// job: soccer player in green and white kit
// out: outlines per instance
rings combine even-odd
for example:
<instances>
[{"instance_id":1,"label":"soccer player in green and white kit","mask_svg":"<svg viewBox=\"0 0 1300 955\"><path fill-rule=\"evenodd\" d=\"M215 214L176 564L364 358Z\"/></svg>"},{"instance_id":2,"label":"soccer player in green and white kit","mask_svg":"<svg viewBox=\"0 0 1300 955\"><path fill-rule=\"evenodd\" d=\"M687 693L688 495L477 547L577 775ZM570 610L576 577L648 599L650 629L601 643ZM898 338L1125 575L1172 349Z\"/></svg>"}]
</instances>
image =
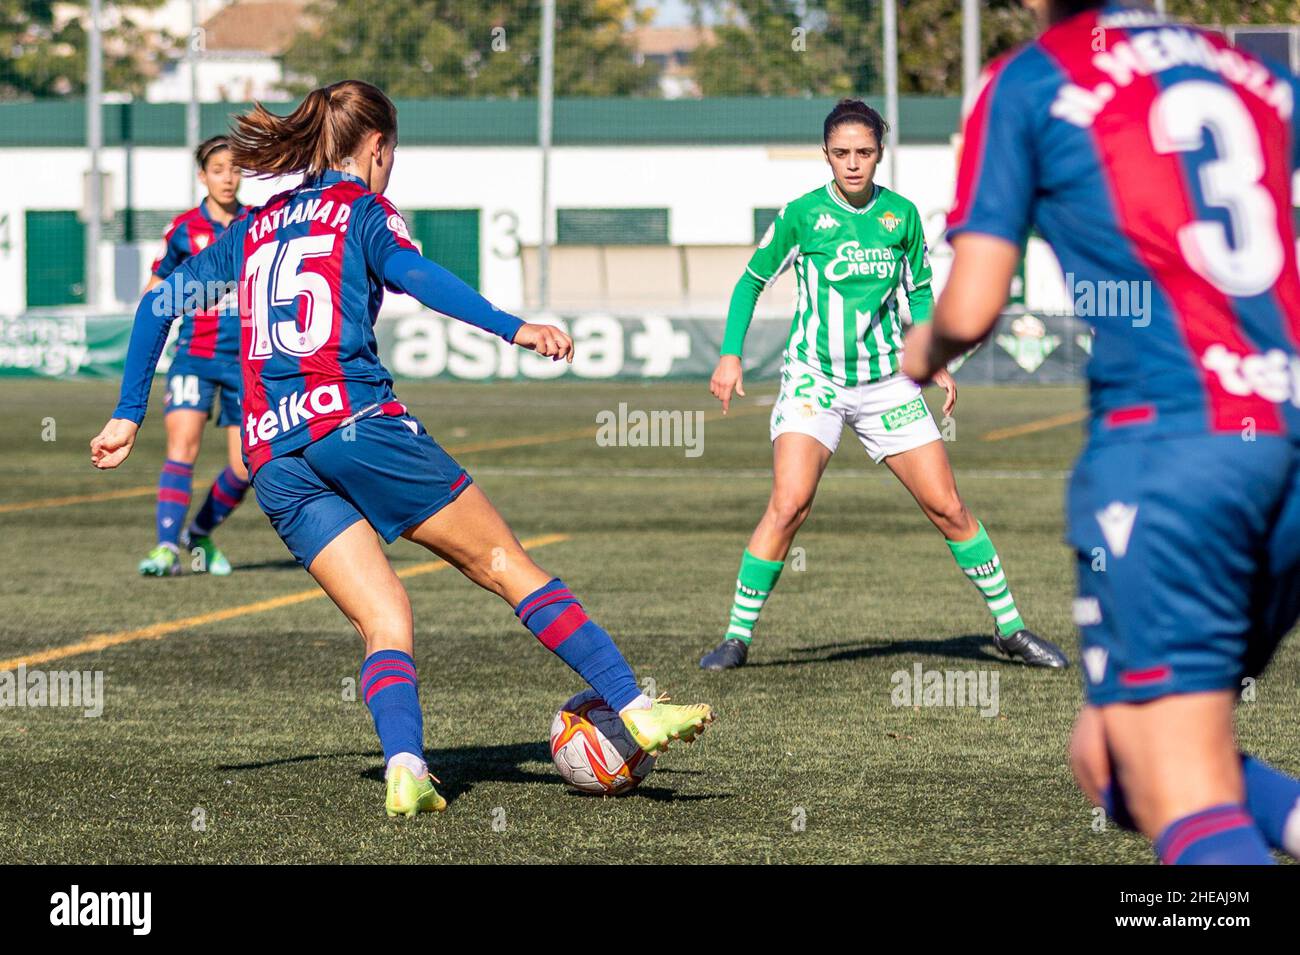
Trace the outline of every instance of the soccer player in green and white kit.
<instances>
[{"instance_id":1,"label":"soccer player in green and white kit","mask_svg":"<svg viewBox=\"0 0 1300 955\"><path fill-rule=\"evenodd\" d=\"M709 671L744 665L761 609L776 583L797 530L809 514L819 481L847 423L853 429L874 461L887 464L945 538L955 560L983 597L995 622L994 644L1000 651L1031 666L1067 667L1062 650L1026 629L991 540L960 499L941 437L915 382L901 373L902 332L898 296L900 287L907 296L913 324L929 322L933 305L930 267L919 213L909 200L872 182L882 151L884 121L877 112L858 100L842 100L825 119L823 151L833 172L833 181L786 204L765 235L732 295L721 356L709 387L727 412L733 392L744 397L741 352L757 298L787 267L795 268L799 291L795 317L784 355L781 389L770 420L774 454L774 483L769 503L743 554L728 628L723 642L699 661ZM945 416L955 407L956 387L949 373L941 370L932 381L946 390Z\"/></svg>"}]
</instances>

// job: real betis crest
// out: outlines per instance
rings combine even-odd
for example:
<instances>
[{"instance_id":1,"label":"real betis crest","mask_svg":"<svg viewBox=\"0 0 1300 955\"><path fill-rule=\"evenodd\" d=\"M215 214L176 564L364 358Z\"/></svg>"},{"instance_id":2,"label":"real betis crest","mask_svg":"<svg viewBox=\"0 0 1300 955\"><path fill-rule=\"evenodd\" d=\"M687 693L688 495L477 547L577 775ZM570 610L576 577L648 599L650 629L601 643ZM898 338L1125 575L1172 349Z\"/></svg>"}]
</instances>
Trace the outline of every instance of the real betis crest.
<instances>
[{"instance_id":1,"label":"real betis crest","mask_svg":"<svg viewBox=\"0 0 1300 955\"><path fill-rule=\"evenodd\" d=\"M955 375L958 371L966 362L974 354L982 347L982 343L976 345L968 351L958 356L948 363L946 367L949 374Z\"/></svg>"},{"instance_id":2,"label":"real betis crest","mask_svg":"<svg viewBox=\"0 0 1300 955\"><path fill-rule=\"evenodd\" d=\"M896 230L902 221L890 211L886 211L878 220L887 232L891 233Z\"/></svg>"},{"instance_id":3,"label":"real betis crest","mask_svg":"<svg viewBox=\"0 0 1300 955\"><path fill-rule=\"evenodd\" d=\"M1061 344L1060 336L1048 335L1045 324L1038 318L1030 314L1025 314L1014 320L1010 327L1010 334L1005 333L997 336L996 341L1013 359L1019 367L1031 374L1037 370L1051 353Z\"/></svg>"}]
</instances>

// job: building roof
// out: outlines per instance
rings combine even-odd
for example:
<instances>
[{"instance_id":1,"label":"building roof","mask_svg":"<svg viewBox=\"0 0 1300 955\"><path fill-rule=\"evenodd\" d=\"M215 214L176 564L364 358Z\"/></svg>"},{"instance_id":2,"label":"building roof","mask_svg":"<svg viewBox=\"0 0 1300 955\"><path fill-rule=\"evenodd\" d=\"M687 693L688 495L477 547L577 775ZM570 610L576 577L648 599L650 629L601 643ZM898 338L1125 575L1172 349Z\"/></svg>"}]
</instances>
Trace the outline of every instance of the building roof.
<instances>
[{"instance_id":1,"label":"building roof","mask_svg":"<svg viewBox=\"0 0 1300 955\"><path fill-rule=\"evenodd\" d=\"M697 28L693 26L671 26L667 27L645 26L632 30L632 44L637 53L648 56L657 55L667 55L680 52L690 52L701 46L713 44L714 40L713 31L707 27Z\"/></svg>"},{"instance_id":2,"label":"building roof","mask_svg":"<svg viewBox=\"0 0 1300 955\"><path fill-rule=\"evenodd\" d=\"M271 55L281 54L290 46L298 33L304 28L307 0L236 0L203 23L206 52L250 51Z\"/></svg>"}]
</instances>

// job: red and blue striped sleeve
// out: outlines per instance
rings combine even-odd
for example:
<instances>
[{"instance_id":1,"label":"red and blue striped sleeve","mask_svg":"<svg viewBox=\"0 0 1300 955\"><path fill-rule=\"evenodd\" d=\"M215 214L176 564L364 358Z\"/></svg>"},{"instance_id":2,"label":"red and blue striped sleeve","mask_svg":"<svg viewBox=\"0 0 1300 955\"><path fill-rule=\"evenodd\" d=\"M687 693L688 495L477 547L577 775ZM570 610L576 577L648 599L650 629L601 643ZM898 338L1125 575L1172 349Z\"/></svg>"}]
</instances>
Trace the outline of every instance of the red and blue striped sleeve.
<instances>
[{"instance_id":1,"label":"red and blue striped sleeve","mask_svg":"<svg viewBox=\"0 0 1300 955\"><path fill-rule=\"evenodd\" d=\"M1300 171L1300 77L1293 74L1284 74L1291 87L1292 110L1291 119L1292 154L1291 159L1293 172Z\"/></svg>"},{"instance_id":2,"label":"red and blue striped sleeve","mask_svg":"<svg viewBox=\"0 0 1300 955\"><path fill-rule=\"evenodd\" d=\"M359 221L355 226L368 271L379 281L384 281L385 264L390 256L401 251L419 252L411 237L404 218L384 196L378 194L365 197L353 205L354 214L360 213Z\"/></svg>"},{"instance_id":3,"label":"red and blue striped sleeve","mask_svg":"<svg viewBox=\"0 0 1300 955\"><path fill-rule=\"evenodd\" d=\"M186 312L212 307L230 291L242 268L242 249L249 218L243 217L231 225L216 242L172 271L163 282L145 294L137 308L127 351L118 405L113 415L140 423L145 418L151 382L173 320Z\"/></svg>"},{"instance_id":4,"label":"red and blue striped sleeve","mask_svg":"<svg viewBox=\"0 0 1300 955\"><path fill-rule=\"evenodd\" d=\"M1033 201L1036 184L1033 112L1023 100L1022 85L1008 79L1008 67L1014 63L1014 54L990 65L983 75L973 104L964 122L958 167L956 197L947 221L947 232L949 239L960 233L973 232L999 237L1023 246L1032 225Z\"/></svg>"},{"instance_id":5,"label":"red and blue striped sleeve","mask_svg":"<svg viewBox=\"0 0 1300 955\"><path fill-rule=\"evenodd\" d=\"M228 286L239 279L242 267L244 240L250 217L243 215L231 223L216 241L200 252L186 259L182 267L183 271L190 280L200 283L209 289L206 294L206 308L214 305L227 293L214 291L217 286Z\"/></svg>"},{"instance_id":6,"label":"red and blue striped sleeve","mask_svg":"<svg viewBox=\"0 0 1300 955\"><path fill-rule=\"evenodd\" d=\"M166 278L190 255L190 244L186 219L189 213L183 213L175 218L164 234L165 251L153 263L151 269L152 274L161 278Z\"/></svg>"}]
</instances>

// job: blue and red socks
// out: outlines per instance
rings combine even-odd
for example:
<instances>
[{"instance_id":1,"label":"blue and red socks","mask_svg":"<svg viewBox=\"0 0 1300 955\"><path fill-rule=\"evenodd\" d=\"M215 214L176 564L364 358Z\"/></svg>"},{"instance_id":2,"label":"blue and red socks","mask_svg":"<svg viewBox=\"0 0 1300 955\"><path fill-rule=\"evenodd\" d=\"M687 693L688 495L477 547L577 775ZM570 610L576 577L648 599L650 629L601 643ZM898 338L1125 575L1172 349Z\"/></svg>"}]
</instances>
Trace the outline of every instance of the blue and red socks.
<instances>
[{"instance_id":1,"label":"blue and red socks","mask_svg":"<svg viewBox=\"0 0 1300 955\"><path fill-rule=\"evenodd\" d=\"M227 466L218 476L212 485L202 506L190 525L188 534L191 538L209 536L229 515L242 502L250 483L239 478L231 467Z\"/></svg>"},{"instance_id":2,"label":"blue and red socks","mask_svg":"<svg viewBox=\"0 0 1300 955\"><path fill-rule=\"evenodd\" d=\"M1161 863L1169 865L1271 865L1275 863L1263 836L1244 805L1229 802L1193 813L1171 823L1156 840L1156 851Z\"/></svg>"},{"instance_id":3,"label":"blue and red socks","mask_svg":"<svg viewBox=\"0 0 1300 955\"><path fill-rule=\"evenodd\" d=\"M1244 807L1269 847L1283 851L1300 860L1300 779L1290 776L1247 754L1241 754L1242 766L1246 796ZM1128 810L1123 791L1113 779L1102 793L1103 805L1108 816L1123 829L1137 832L1137 827Z\"/></svg>"},{"instance_id":4,"label":"blue and red socks","mask_svg":"<svg viewBox=\"0 0 1300 955\"><path fill-rule=\"evenodd\" d=\"M396 650L378 650L366 657L362 664L360 682L364 700L371 713L384 753L386 765L406 765L419 777L427 771L423 758L423 722L418 696L418 682L413 658L404 652Z\"/></svg>"},{"instance_id":5,"label":"blue and red socks","mask_svg":"<svg viewBox=\"0 0 1300 955\"><path fill-rule=\"evenodd\" d=\"M1285 852L1294 858L1300 859L1300 781L1247 754L1242 754L1242 767L1245 780L1246 807L1269 845Z\"/></svg>"},{"instance_id":6,"label":"blue and red socks","mask_svg":"<svg viewBox=\"0 0 1300 955\"><path fill-rule=\"evenodd\" d=\"M193 464L166 459L160 476L156 510L157 538L158 543L170 546L173 550L177 549L181 530L191 499Z\"/></svg>"},{"instance_id":7,"label":"blue and red socks","mask_svg":"<svg viewBox=\"0 0 1300 955\"><path fill-rule=\"evenodd\" d=\"M561 580L554 579L523 599L515 609L516 615L547 649L553 652L584 679L605 701L610 708L619 711L638 701L648 702L641 694L630 668L606 631L588 618L581 605Z\"/></svg>"}]
</instances>

